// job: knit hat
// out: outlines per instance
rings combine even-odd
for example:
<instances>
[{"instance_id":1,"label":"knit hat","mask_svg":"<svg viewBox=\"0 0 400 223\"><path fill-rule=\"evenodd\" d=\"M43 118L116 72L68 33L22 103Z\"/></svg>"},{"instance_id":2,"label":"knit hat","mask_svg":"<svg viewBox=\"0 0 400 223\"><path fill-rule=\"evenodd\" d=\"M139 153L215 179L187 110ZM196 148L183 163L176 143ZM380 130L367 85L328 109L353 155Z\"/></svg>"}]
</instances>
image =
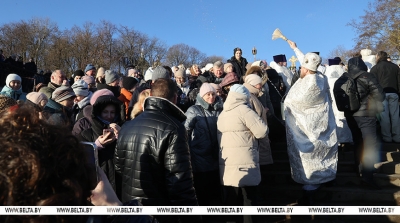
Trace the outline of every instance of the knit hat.
<instances>
[{"instance_id":1,"label":"knit hat","mask_svg":"<svg viewBox=\"0 0 400 223\"><path fill-rule=\"evenodd\" d=\"M106 84L108 84L112 83L120 78L120 76L114 71L110 70L106 70L105 73L105 78Z\"/></svg>"},{"instance_id":2,"label":"knit hat","mask_svg":"<svg viewBox=\"0 0 400 223\"><path fill-rule=\"evenodd\" d=\"M0 95L0 111L4 111L13 106L17 105L17 101L12 98L2 95Z\"/></svg>"},{"instance_id":3,"label":"knit hat","mask_svg":"<svg viewBox=\"0 0 400 223\"><path fill-rule=\"evenodd\" d=\"M224 66L224 72L227 73L227 69L230 65L231 66L233 67L232 63L225 63Z\"/></svg>"},{"instance_id":4,"label":"knit hat","mask_svg":"<svg viewBox=\"0 0 400 223\"><path fill-rule=\"evenodd\" d=\"M87 71L92 70L96 70L95 66L91 64L87 64L87 65L84 72L86 73Z\"/></svg>"},{"instance_id":5,"label":"knit hat","mask_svg":"<svg viewBox=\"0 0 400 223\"><path fill-rule=\"evenodd\" d=\"M72 77L75 78L75 77L80 76L80 77L85 76L85 73L81 70L77 70L73 73Z\"/></svg>"},{"instance_id":6,"label":"knit hat","mask_svg":"<svg viewBox=\"0 0 400 223\"><path fill-rule=\"evenodd\" d=\"M98 90L94 92L90 100L90 104L93 105L94 105L97 99L101 96L107 95L112 96L114 96L113 92L109 91L111 90L105 89L100 89L102 90Z\"/></svg>"},{"instance_id":7,"label":"knit hat","mask_svg":"<svg viewBox=\"0 0 400 223\"><path fill-rule=\"evenodd\" d=\"M152 80L153 71L152 67L150 67L146 70L144 78L145 81Z\"/></svg>"},{"instance_id":8,"label":"knit hat","mask_svg":"<svg viewBox=\"0 0 400 223\"><path fill-rule=\"evenodd\" d=\"M31 92L27 94L26 98L30 101L38 105L39 105L41 101L45 100L48 101L48 97L43 93L39 92Z\"/></svg>"},{"instance_id":9,"label":"knit hat","mask_svg":"<svg viewBox=\"0 0 400 223\"><path fill-rule=\"evenodd\" d=\"M248 97L250 96L250 94L247 88L242 85L238 84L235 84L230 88L230 92L236 92L244 95Z\"/></svg>"},{"instance_id":10,"label":"knit hat","mask_svg":"<svg viewBox=\"0 0 400 223\"><path fill-rule=\"evenodd\" d=\"M88 85L93 84L95 84L95 79L91 76L83 76L81 80L85 81Z\"/></svg>"},{"instance_id":11,"label":"knit hat","mask_svg":"<svg viewBox=\"0 0 400 223\"><path fill-rule=\"evenodd\" d=\"M156 80L161 78L168 79L170 78L168 71L163 67L161 66L159 66L154 69L152 74L152 78L151 78L153 82Z\"/></svg>"},{"instance_id":12,"label":"knit hat","mask_svg":"<svg viewBox=\"0 0 400 223\"><path fill-rule=\"evenodd\" d=\"M261 76L260 78L257 74L248 74L250 75L246 75L245 78L245 83L247 83L253 86L256 86L257 84L261 84L262 82Z\"/></svg>"},{"instance_id":13,"label":"knit hat","mask_svg":"<svg viewBox=\"0 0 400 223\"><path fill-rule=\"evenodd\" d=\"M71 97L75 97L76 96L72 88L67 86L62 86L57 88L56 88L52 94L52 99L57 102L61 102Z\"/></svg>"},{"instance_id":14,"label":"knit hat","mask_svg":"<svg viewBox=\"0 0 400 223\"><path fill-rule=\"evenodd\" d=\"M321 62L321 57L314 53L308 53L304 56L303 63L302 62L301 66L307 69L315 72L317 69Z\"/></svg>"},{"instance_id":15,"label":"knit hat","mask_svg":"<svg viewBox=\"0 0 400 223\"><path fill-rule=\"evenodd\" d=\"M219 85L212 83L209 84L217 91L221 89L221 87Z\"/></svg>"},{"instance_id":16,"label":"knit hat","mask_svg":"<svg viewBox=\"0 0 400 223\"><path fill-rule=\"evenodd\" d=\"M100 77L104 77L105 75L105 69L102 67L101 67L97 70L96 77L96 78Z\"/></svg>"},{"instance_id":17,"label":"knit hat","mask_svg":"<svg viewBox=\"0 0 400 223\"><path fill-rule=\"evenodd\" d=\"M254 66L258 66L263 68L263 67L267 65L268 64L263 63L265 62L260 60L258 61L253 62L251 66L253 67Z\"/></svg>"},{"instance_id":18,"label":"knit hat","mask_svg":"<svg viewBox=\"0 0 400 223\"><path fill-rule=\"evenodd\" d=\"M9 74L6 79L6 86L10 87L9 86L10 82L14 80L20 81L21 83L21 77L19 75L15 74L11 73L13 74Z\"/></svg>"},{"instance_id":19,"label":"knit hat","mask_svg":"<svg viewBox=\"0 0 400 223\"><path fill-rule=\"evenodd\" d=\"M216 90L208 83L203 83L200 89L199 94L202 98L206 93L210 92L212 92L216 93Z\"/></svg>"},{"instance_id":20,"label":"knit hat","mask_svg":"<svg viewBox=\"0 0 400 223\"><path fill-rule=\"evenodd\" d=\"M86 97L89 93L88 84L83 80L79 80L77 81L71 86L75 94L78 95Z\"/></svg>"},{"instance_id":21,"label":"knit hat","mask_svg":"<svg viewBox=\"0 0 400 223\"><path fill-rule=\"evenodd\" d=\"M130 90L135 87L138 82L138 80L136 78L128 76L124 77L123 77L122 81L122 85L124 89Z\"/></svg>"},{"instance_id":22,"label":"knit hat","mask_svg":"<svg viewBox=\"0 0 400 223\"><path fill-rule=\"evenodd\" d=\"M182 78L186 79L186 74L185 70L181 69L179 69L179 70L175 72L174 76L177 77L184 77Z\"/></svg>"}]
</instances>

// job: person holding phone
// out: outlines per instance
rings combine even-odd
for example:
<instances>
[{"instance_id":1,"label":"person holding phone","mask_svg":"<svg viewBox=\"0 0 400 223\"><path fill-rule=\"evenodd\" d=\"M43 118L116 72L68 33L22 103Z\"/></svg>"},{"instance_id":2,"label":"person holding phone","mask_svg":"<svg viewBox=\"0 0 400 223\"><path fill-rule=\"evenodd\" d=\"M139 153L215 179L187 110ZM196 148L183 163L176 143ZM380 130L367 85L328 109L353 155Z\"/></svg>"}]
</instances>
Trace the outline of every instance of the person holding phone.
<instances>
[{"instance_id":1,"label":"person holding phone","mask_svg":"<svg viewBox=\"0 0 400 223\"><path fill-rule=\"evenodd\" d=\"M98 149L99 166L104 170L114 190L116 190L115 173L114 163L113 161L116 142L122 123L120 115L121 103L109 89L103 89L95 92L90 100L91 112L88 112L89 108L84 111L84 118L82 118L75 123L73 130L73 134L78 137L81 141L94 142Z\"/></svg>"}]
</instances>

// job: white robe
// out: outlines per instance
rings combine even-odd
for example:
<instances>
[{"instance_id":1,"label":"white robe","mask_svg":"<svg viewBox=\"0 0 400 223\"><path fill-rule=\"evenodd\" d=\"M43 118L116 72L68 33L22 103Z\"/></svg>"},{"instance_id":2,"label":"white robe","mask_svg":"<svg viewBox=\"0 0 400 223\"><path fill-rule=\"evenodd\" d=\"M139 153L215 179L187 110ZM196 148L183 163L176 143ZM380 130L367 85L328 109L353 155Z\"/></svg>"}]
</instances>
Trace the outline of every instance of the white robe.
<instances>
[{"instance_id":1,"label":"white robe","mask_svg":"<svg viewBox=\"0 0 400 223\"><path fill-rule=\"evenodd\" d=\"M345 71L341 65L332 65L327 67L325 74L327 77L331 95L332 103L332 107L335 118L336 124L336 129L338 142L343 143L348 143L353 142L351 130L350 130L343 112L342 112L337 109L336 102L334 97L333 92L334 85L336 81Z\"/></svg>"},{"instance_id":2,"label":"white robe","mask_svg":"<svg viewBox=\"0 0 400 223\"><path fill-rule=\"evenodd\" d=\"M271 63L270 61L270 66L277 71L277 73L281 76L286 87L286 92L285 92L286 94L289 90L290 89L293 77L293 73L286 67L281 66L274 61L272 61Z\"/></svg>"},{"instance_id":3,"label":"white robe","mask_svg":"<svg viewBox=\"0 0 400 223\"><path fill-rule=\"evenodd\" d=\"M286 119L287 139L287 146L293 181L303 184L319 184L333 180L336 176L338 155L336 129L336 125L333 113L327 79L324 75L319 73L308 75L299 79L292 87L287 96L285 102L284 111Z\"/></svg>"}]
</instances>

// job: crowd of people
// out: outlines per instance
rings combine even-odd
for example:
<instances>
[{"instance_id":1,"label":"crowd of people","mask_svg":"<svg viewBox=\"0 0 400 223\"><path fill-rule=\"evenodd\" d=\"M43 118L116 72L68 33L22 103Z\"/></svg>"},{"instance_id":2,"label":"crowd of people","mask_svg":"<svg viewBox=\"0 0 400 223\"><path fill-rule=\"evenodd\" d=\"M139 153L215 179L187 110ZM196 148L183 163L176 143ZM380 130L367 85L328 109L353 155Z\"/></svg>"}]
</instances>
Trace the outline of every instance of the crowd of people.
<instances>
[{"instance_id":1,"label":"crowd of people","mask_svg":"<svg viewBox=\"0 0 400 223\"><path fill-rule=\"evenodd\" d=\"M22 92L20 75L13 73L8 75L4 86L0 93L0 130L4 138L0 152L0 204L5 205L126 205L165 206L258 205L258 190L262 179L261 166L273 164L272 151L277 140L286 140L293 181L303 185L304 194L298 200L298 205L315 205L314 197L322 185L332 183L336 177L338 157L338 146L353 146L356 156L357 171L362 179L371 189L380 189L373 179L374 165L379 160L377 125L377 116L381 125L383 141L400 143L399 107L400 79L400 68L387 60L388 55L382 51L377 54L372 67L362 54L353 56L345 66L339 57L330 59L328 65L321 65L321 58L317 52L303 54L293 41L287 40L302 66L295 74L287 66L286 55L275 55L272 62L260 61L249 63L242 55L242 50L236 47L233 51L234 55L227 62L217 61L202 68L197 63L187 68L182 65L149 67L143 74L133 66L128 66L124 75L89 64L82 70L76 70L68 81L64 70L54 70L47 85L40 83L35 86L35 91L28 93ZM345 73L357 79L361 107L355 112L341 112L336 107L332 92L334 82ZM86 167L85 155L79 142L91 142L96 146L98 153L98 172L100 180L96 188L90 188L90 169ZM208 222L208 216L147 216L133 216L122 221L131 222ZM74 220L64 216L35 216L33 222L40 222L45 218ZM255 216L238 216L237 222L258 222ZM5 219L24 220L33 216L10 216ZM102 222L117 222L117 217L103 217ZM82 222L90 220L82 217Z\"/></svg>"}]
</instances>

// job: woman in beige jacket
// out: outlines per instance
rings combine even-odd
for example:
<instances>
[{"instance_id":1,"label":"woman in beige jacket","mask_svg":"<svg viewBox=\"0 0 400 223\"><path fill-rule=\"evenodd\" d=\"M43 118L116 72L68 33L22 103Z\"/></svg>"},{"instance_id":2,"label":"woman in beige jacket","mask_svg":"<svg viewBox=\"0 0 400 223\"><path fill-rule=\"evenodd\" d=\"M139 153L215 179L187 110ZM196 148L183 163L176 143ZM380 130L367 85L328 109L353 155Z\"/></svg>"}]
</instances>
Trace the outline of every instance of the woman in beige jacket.
<instances>
[{"instance_id":1,"label":"woman in beige jacket","mask_svg":"<svg viewBox=\"0 0 400 223\"><path fill-rule=\"evenodd\" d=\"M248 106L250 95L249 91L242 85L236 84L231 87L228 95L223 107L223 110L218 118L217 126L218 128L218 138L220 145L219 163L220 171L220 177L222 185L227 186L225 189L231 196L227 196L235 201L244 199L242 204L229 204L232 205L238 205L253 206L257 205L257 186L261 180L259 161L259 154L258 139L266 137L268 128L265 122ZM252 218L248 216L244 216L246 222L252 222Z\"/></svg>"}]
</instances>

